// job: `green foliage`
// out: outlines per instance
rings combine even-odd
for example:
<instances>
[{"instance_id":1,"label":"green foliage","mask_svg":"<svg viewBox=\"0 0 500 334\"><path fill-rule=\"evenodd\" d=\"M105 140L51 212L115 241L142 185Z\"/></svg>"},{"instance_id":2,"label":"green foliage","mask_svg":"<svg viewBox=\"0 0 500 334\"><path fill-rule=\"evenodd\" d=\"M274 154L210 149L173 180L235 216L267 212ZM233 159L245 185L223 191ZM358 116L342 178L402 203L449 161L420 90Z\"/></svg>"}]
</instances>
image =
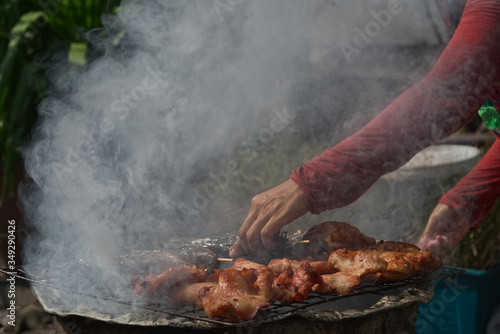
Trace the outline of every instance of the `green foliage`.
<instances>
[{"instance_id":1,"label":"green foliage","mask_svg":"<svg viewBox=\"0 0 500 334\"><path fill-rule=\"evenodd\" d=\"M3 171L0 194L0 202L4 200L5 196L14 192L13 177L14 170L20 159L17 149L29 137L30 131L37 117L36 106L45 96L46 86L44 75L46 69L44 64L36 62L36 55L65 51L68 55L68 61L76 66L85 66L87 62L87 51L90 47L85 41L84 35L88 30L101 27L101 15L112 12L120 5L120 0L108 0L104 1L90 0L71 1L67 0L4 0L0 5L0 160L3 166Z\"/></svg>"}]
</instances>

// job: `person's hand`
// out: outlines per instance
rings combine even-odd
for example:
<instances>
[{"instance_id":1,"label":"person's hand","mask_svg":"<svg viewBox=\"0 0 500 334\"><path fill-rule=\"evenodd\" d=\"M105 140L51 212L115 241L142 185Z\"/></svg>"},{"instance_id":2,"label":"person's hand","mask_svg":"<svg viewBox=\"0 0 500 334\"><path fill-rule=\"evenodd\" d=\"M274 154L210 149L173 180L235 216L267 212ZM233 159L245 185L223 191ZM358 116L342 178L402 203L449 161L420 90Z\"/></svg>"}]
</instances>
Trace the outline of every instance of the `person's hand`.
<instances>
[{"instance_id":1,"label":"person's hand","mask_svg":"<svg viewBox=\"0 0 500 334\"><path fill-rule=\"evenodd\" d=\"M463 239L470 229L470 223L456 212L455 210L444 204L438 204L429 217L428 222L424 231L416 245L422 249L428 249L434 254L440 256L444 255L454 246Z\"/></svg>"},{"instance_id":2,"label":"person's hand","mask_svg":"<svg viewBox=\"0 0 500 334\"><path fill-rule=\"evenodd\" d=\"M252 256L258 256L265 253L265 249L274 250L273 238L280 230L284 226L308 212L305 196L297 184L293 180L289 180L276 187L255 196L252 200L250 209L247 217L240 228L236 242L231 248L229 255L235 257L243 253Z\"/></svg>"}]
</instances>

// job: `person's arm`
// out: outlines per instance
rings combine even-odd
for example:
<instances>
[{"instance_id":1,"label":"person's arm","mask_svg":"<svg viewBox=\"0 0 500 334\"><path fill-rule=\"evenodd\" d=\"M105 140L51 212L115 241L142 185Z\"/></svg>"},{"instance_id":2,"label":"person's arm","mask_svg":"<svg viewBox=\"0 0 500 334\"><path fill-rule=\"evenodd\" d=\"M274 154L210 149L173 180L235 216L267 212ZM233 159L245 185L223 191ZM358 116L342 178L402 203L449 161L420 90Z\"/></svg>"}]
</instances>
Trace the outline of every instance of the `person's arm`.
<instances>
[{"instance_id":1,"label":"person's arm","mask_svg":"<svg viewBox=\"0 0 500 334\"><path fill-rule=\"evenodd\" d=\"M441 198L439 202L452 208L463 217L470 222L470 227L474 229L480 225L497 200L500 196L500 138L493 145L475 167L448 192Z\"/></svg>"},{"instance_id":2,"label":"person's arm","mask_svg":"<svg viewBox=\"0 0 500 334\"><path fill-rule=\"evenodd\" d=\"M500 140L496 140L494 144L477 165L448 192L442 197L430 216L426 227L417 245L423 249L428 249L438 255L443 255L459 242L460 242L470 229L477 228L482 222L489 211L500 197Z\"/></svg>"},{"instance_id":3,"label":"person's arm","mask_svg":"<svg viewBox=\"0 0 500 334\"><path fill-rule=\"evenodd\" d=\"M459 26L440 58L427 76L402 94L375 118L359 131L298 169L294 170L290 178L296 185L288 183L287 187L274 188L255 197L247 217L239 231L238 238L230 253L232 257L244 250L249 254L261 251L263 247L271 249L273 236L280 228L306 212L318 213L350 204L368 190L381 176L394 170L401 166L422 149L445 138L459 129L473 118L479 108L489 96L494 88L500 86L500 46L500 1L468 0ZM291 193L295 193L292 205L285 202ZM291 206L300 208L290 214ZM304 195L297 195L299 188Z\"/></svg>"},{"instance_id":4,"label":"person's arm","mask_svg":"<svg viewBox=\"0 0 500 334\"><path fill-rule=\"evenodd\" d=\"M381 113L361 130L294 171L291 177L305 193L309 209L313 214L345 206L358 198L381 176L400 167L418 152L424 148L447 137L458 130L475 116L478 110L500 84L500 1L468 0L462 19L454 35L436 64L426 77L404 92Z\"/></svg>"}]
</instances>

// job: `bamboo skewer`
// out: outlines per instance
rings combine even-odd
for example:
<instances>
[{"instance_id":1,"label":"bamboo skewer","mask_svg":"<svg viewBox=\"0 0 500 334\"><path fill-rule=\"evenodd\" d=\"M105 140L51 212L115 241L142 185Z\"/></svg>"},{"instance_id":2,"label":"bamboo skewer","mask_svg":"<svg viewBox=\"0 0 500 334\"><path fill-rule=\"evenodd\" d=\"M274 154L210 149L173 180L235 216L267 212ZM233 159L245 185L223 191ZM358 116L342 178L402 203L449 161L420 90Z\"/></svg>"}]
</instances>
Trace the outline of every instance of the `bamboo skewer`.
<instances>
[{"instance_id":1,"label":"bamboo skewer","mask_svg":"<svg viewBox=\"0 0 500 334\"><path fill-rule=\"evenodd\" d=\"M290 241L290 243L295 244L306 244L310 242L309 240L298 240L296 241Z\"/></svg>"}]
</instances>

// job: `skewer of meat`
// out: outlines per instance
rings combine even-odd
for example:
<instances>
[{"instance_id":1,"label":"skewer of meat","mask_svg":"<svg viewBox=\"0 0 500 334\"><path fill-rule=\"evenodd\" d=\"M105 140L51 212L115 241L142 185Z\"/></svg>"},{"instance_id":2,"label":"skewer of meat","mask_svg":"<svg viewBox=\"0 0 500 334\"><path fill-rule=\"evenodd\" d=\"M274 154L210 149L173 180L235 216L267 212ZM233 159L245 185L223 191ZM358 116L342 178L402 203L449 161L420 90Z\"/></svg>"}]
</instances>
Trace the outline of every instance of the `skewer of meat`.
<instances>
[{"instance_id":1,"label":"skewer of meat","mask_svg":"<svg viewBox=\"0 0 500 334\"><path fill-rule=\"evenodd\" d=\"M137 296L149 298L163 296L169 296L175 305L180 306L192 305L203 309L209 317L220 317L231 320L248 320L254 317L258 309L267 307L270 303L279 302L284 305L299 301L303 301L313 292L324 294L334 292L344 295L349 293L364 280L371 280L377 283L385 281L397 281L406 279L416 275L438 269L443 264L428 251L422 251L414 245L403 243L384 242L361 249L352 251L345 249L336 250L330 253L327 261L302 261L285 258L271 260L267 266L241 258L235 260L231 268L221 270L217 269L209 276L204 268L193 266L171 267L158 276L148 275L144 278L132 277L134 292ZM370 240L364 239L366 243L372 244Z\"/></svg>"}]
</instances>

